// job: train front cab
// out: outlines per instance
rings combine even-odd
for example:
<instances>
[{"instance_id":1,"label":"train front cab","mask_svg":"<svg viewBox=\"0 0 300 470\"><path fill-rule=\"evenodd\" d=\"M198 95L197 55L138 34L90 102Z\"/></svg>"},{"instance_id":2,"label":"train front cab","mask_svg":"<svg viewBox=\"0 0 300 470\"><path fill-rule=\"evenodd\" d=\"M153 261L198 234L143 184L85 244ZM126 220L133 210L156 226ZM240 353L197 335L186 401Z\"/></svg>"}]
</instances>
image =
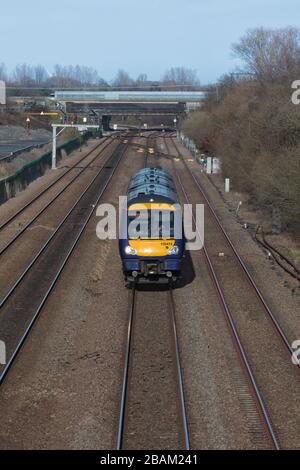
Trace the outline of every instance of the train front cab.
<instances>
[{"instance_id":1,"label":"train front cab","mask_svg":"<svg viewBox=\"0 0 300 470\"><path fill-rule=\"evenodd\" d=\"M170 235L167 239L160 236L157 238L151 238L151 232L148 225L147 233L141 233L140 238L128 238L124 240L120 240L120 250L122 261L123 271L126 281L131 283L135 282L144 283L167 283L171 281L175 282L180 277L182 260L184 253L184 238L175 238L176 231L174 226L175 220L174 214L175 210L175 206L168 204L146 204L148 211L154 211L161 212L165 210L172 213L173 211L173 217L171 217ZM135 204L128 208L128 225L131 220L131 210L136 216L136 211L140 209L140 204ZM151 214L148 212L148 220L151 220Z\"/></svg>"}]
</instances>

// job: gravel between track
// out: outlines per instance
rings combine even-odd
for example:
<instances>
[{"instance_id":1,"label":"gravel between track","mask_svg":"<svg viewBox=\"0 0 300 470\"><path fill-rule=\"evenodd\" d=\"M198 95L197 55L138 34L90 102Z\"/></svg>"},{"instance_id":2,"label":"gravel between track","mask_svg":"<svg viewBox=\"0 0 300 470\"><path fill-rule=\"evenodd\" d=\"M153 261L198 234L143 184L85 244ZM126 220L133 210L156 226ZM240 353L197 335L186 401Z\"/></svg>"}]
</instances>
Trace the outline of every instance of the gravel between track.
<instances>
[{"instance_id":1,"label":"gravel between track","mask_svg":"<svg viewBox=\"0 0 300 470\"><path fill-rule=\"evenodd\" d=\"M14 366L0 390L0 411L1 415L0 444L1 449L55 449L110 449L115 447L127 319L128 292L125 287L120 267L117 241L99 241L94 233L98 219L94 216L47 304ZM174 291L177 322L192 448L262 448L262 438L253 403L249 397L245 383L241 378L240 369L205 267L197 253L192 253L190 261L187 257L183 284ZM276 309L292 337L299 331L299 306L296 299L280 282L246 231L236 223L217 193L207 182L209 194L243 257L245 258L269 302L276 305ZM143 164L143 155L131 149L121 164L105 194L104 201L116 204L120 194L125 194L129 177ZM56 172L49 171L16 197L0 208L0 214L6 215L56 176ZM148 322L149 338L155 334L155 322ZM146 306L151 312L151 297ZM171 169L170 163L158 162ZM195 171L199 171L199 167L191 162ZM72 154L69 161L78 157Z\"/></svg>"}]
</instances>

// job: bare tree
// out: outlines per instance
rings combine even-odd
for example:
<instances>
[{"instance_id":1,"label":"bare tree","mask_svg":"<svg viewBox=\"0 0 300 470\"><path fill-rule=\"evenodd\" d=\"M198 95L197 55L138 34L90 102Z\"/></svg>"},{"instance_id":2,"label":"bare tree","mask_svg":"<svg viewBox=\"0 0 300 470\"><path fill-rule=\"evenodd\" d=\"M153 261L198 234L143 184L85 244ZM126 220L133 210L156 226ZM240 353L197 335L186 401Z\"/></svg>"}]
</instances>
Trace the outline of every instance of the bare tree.
<instances>
[{"instance_id":1,"label":"bare tree","mask_svg":"<svg viewBox=\"0 0 300 470\"><path fill-rule=\"evenodd\" d=\"M254 75L260 80L273 80L281 78L286 79L291 76L300 72L300 30L297 28L289 27L277 30L271 29L258 28L250 30L242 37L238 43L233 44L232 48L235 56L240 59L245 65L244 71Z\"/></svg>"},{"instance_id":2,"label":"bare tree","mask_svg":"<svg viewBox=\"0 0 300 470\"><path fill-rule=\"evenodd\" d=\"M147 74L143 73L140 73L135 82L136 86L138 87L142 87L146 85L147 81Z\"/></svg>"},{"instance_id":3,"label":"bare tree","mask_svg":"<svg viewBox=\"0 0 300 470\"><path fill-rule=\"evenodd\" d=\"M69 73L69 78L70 78L78 82L79 84L84 85L90 85L97 84L99 80L99 76L97 70L91 67L84 66L80 65L76 65L75 67L70 66Z\"/></svg>"},{"instance_id":4,"label":"bare tree","mask_svg":"<svg viewBox=\"0 0 300 470\"><path fill-rule=\"evenodd\" d=\"M162 81L166 84L173 85L187 86L187 87L199 85L199 81L196 70L191 69L183 67L173 67L166 71Z\"/></svg>"},{"instance_id":5,"label":"bare tree","mask_svg":"<svg viewBox=\"0 0 300 470\"><path fill-rule=\"evenodd\" d=\"M68 87L69 85L68 80L66 76L66 71L65 67L64 67L59 64L55 64L54 67L54 71L53 75L50 80L50 84L55 87L61 88Z\"/></svg>"},{"instance_id":6,"label":"bare tree","mask_svg":"<svg viewBox=\"0 0 300 470\"><path fill-rule=\"evenodd\" d=\"M49 76L47 71L46 71L45 67L39 64L40 65L35 66L33 70L35 83L38 86L45 85Z\"/></svg>"},{"instance_id":7,"label":"bare tree","mask_svg":"<svg viewBox=\"0 0 300 470\"><path fill-rule=\"evenodd\" d=\"M133 85L134 83L133 79L131 78L127 72L120 68L112 84L116 87L129 87Z\"/></svg>"},{"instance_id":8,"label":"bare tree","mask_svg":"<svg viewBox=\"0 0 300 470\"><path fill-rule=\"evenodd\" d=\"M7 76L6 67L4 63L0 63L0 80L8 81L7 80Z\"/></svg>"},{"instance_id":9,"label":"bare tree","mask_svg":"<svg viewBox=\"0 0 300 470\"><path fill-rule=\"evenodd\" d=\"M62 66L57 63L54 67L54 73L50 81L54 86L61 87L88 86L95 85L105 82L99 77L97 70L91 67L84 66L80 65L72 66L74 65Z\"/></svg>"},{"instance_id":10,"label":"bare tree","mask_svg":"<svg viewBox=\"0 0 300 470\"><path fill-rule=\"evenodd\" d=\"M12 78L18 86L33 86L34 84L34 71L32 67L27 64L23 63L25 64L21 64L17 65L13 71L12 76Z\"/></svg>"}]
</instances>

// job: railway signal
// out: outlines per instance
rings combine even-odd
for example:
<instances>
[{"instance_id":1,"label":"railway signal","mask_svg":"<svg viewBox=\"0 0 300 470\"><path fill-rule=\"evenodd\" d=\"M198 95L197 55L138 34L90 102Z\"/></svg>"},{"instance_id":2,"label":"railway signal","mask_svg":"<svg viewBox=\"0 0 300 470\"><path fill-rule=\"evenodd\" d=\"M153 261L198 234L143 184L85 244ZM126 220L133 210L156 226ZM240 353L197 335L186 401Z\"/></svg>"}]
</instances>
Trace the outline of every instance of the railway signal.
<instances>
[{"instance_id":1,"label":"railway signal","mask_svg":"<svg viewBox=\"0 0 300 470\"><path fill-rule=\"evenodd\" d=\"M28 117L27 116L26 123L26 129L28 134L30 134L31 122L30 118Z\"/></svg>"}]
</instances>

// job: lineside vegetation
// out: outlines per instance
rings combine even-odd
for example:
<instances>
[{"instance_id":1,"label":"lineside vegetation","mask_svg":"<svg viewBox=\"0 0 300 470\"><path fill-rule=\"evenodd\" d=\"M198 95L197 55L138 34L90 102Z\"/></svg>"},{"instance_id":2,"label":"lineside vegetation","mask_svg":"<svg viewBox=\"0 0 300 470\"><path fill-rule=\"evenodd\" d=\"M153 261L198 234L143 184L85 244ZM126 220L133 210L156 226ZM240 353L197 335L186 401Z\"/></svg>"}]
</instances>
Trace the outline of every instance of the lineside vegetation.
<instances>
[{"instance_id":1,"label":"lineside vegetation","mask_svg":"<svg viewBox=\"0 0 300 470\"><path fill-rule=\"evenodd\" d=\"M299 235L300 221L300 105L293 104L291 97L293 92L292 83L296 80L300 80L300 29L290 27L277 30L260 28L248 31L240 41L232 46L233 52L243 65L239 72L223 76L216 85L212 87L201 110L190 114L183 125L183 132L195 141L199 148L212 152L221 158L223 177L230 177L235 189L249 194L253 205L270 211L274 208L280 210L283 226L287 230Z\"/></svg>"}]
</instances>

